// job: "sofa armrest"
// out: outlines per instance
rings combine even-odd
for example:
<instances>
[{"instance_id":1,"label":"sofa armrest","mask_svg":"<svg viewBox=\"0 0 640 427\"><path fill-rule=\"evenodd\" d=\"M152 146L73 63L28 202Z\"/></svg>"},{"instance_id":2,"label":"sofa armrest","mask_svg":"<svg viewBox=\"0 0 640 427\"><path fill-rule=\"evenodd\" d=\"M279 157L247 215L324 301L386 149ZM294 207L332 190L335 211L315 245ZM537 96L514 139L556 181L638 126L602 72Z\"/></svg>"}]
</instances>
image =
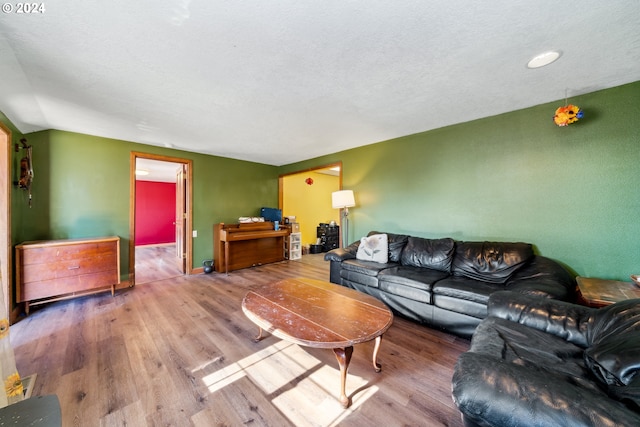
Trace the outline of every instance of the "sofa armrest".
<instances>
[{"instance_id":1,"label":"sofa armrest","mask_svg":"<svg viewBox=\"0 0 640 427\"><path fill-rule=\"evenodd\" d=\"M505 286L505 290L516 291L523 294L551 297L550 298L567 301L573 301L575 297L576 282L572 275L560 264L556 261L539 255L535 255L528 264L517 271L510 279Z\"/></svg>"},{"instance_id":2,"label":"sofa armrest","mask_svg":"<svg viewBox=\"0 0 640 427\"><path fill-rule=\"evenodd\" d=\"M360 242L358 241L345 248L337 248L330 251L325 254L324 259L326 261L330 261L330 283L341 284L340 270L342 261L350 259L355 259L358 247Z\"/></svg>"},{"instance_id":3,"label":"sofa armrest","mask_svg":"<svg viewBox=\"0 0 640 427\"><path fill-rule=\"evenodd\" d=\"M341 262L348 259L356 259L356 254L360 243L359 241L352 244L345 248L337 248L330 251L325 254L324 259L326 261L332 261Z\"/></svg>"},{"instance_id":4,"label":"sofa armrest","mask_svg":"<svg viewBox=\"0 0 640 427\"><path fill-rule=\"evenodd\" d=\"M589 325L597 311L596 309L562 301L537 296L525 295L515 292L505 291L491 293L488 304L488 315L519 323L562 338L574 344L584 347L588 346Z\"/></svg>"}]
</instances>

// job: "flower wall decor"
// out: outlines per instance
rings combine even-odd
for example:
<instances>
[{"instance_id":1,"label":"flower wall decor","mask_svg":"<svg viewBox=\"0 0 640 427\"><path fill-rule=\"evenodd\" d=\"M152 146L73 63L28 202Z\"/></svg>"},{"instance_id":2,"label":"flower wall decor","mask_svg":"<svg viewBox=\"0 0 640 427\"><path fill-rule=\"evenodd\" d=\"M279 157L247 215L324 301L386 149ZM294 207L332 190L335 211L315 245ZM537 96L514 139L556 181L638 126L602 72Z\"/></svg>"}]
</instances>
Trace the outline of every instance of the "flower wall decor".
<instances>
[{"instance_id":1,"label":"flower wall decor","mask_svg":"<svg viewBox=\"0 0 640 427\"><path fill-rule=\"evenodd\" d=\"M308 185L312 185L314 182L312 178L310 177L305 179L305 183Z\"/></svg>"},{"instance_id":2,"label":"flower wall decor","mask_svg":"<svg viewBox=\"0 0 640 427\"><path fill-rule=\"evenodd\" d=\"M570 104L564 106L557 109L553 118L554 123L560 127L567 126L575 122L579 119L583 117L583 111L577 106Z\"/></svg>"}]
</instances>

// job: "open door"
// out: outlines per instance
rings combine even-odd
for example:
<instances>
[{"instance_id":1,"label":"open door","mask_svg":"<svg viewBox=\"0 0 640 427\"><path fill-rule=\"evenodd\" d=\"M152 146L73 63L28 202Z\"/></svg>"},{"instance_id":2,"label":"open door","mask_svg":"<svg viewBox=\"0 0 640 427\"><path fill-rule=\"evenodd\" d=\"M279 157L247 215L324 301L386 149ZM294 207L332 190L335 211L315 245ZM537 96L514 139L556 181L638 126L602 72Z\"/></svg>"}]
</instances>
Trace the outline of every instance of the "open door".
<instances>
[{"instance_id":1,"label":"open door","mask_svg":"<svg viewBox=\"0 0 640 427\"><path fill-rule=\"evenodd\" d=\"M186 267L186 226L187 210L186 199L187 177L185 164L180 164L180 165L176 173L176 208L175 225L176 249L175 256L176 266L184 275Z\"/></svg>"},{"instance_id":2,"label":"open door","mask_svg":"<svg viewBox=\"0 0 640 427\"><path fill-rule=\"evenodd\" d=\"M171 176L175 176L176 187L176 253L175 257L177 269L183 274L191 274L193 262L193 241L191 237L193 228L192 218L193 214L192 198L193 166L192 160L168 156L132 151L130 157L130 211L129 219L130 223L129 256L129 279L125 285L132 286L137 282L135 277L136 255L135 241L136 231L136 167L138 163L138 159L158 161L173 164L168 172L168 182L172 181Z\"/></svg>"}]
</instances>

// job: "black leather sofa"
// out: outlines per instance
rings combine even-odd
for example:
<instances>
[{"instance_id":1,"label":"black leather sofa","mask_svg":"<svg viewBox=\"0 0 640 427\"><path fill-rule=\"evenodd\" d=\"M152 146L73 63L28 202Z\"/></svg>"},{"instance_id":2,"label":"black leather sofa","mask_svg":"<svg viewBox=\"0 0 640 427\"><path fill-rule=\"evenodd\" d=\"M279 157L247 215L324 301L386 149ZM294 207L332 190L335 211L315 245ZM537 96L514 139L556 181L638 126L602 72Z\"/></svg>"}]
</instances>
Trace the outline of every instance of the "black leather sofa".
<instances>
[{"instance_id":1,"label":"black leather sofa","mask_svg":"<svg viewBox=\"0 0 640 427\"><path fill-rule=\"evenodd\" d=\"M396 313L419 322L465 337L470 337L481 320L487 316L487 303L491 293L502 290L510 290L525 294L570 301L574 299L576 285L572 276L558 263L548 258L533 254L532 244L524 243L455 241L450 238L432 239L372 231L367 235L386 234L388 241L388 259L385 264L356 258L360 240L344 248L339 248L326 253L324 259L330 261L330 281L371 295L383 301Z\"/></svg>"},{"instance_id":2,"label":"black leather sofa","mask_svg":"<svg viewBox=\"0 0 640 427\"><path fill-rule=\"evenodd\" d=\"M640 426L640 299L629 300L598 309L586 307L565 302L524 295L515 295L511 292L498 292L491 295L488 308L489 316L481 322L473 336L469 351L462 354L456 364L452 381L453 399L461 412L465 426Z\"/></svg>"}]
</instances>

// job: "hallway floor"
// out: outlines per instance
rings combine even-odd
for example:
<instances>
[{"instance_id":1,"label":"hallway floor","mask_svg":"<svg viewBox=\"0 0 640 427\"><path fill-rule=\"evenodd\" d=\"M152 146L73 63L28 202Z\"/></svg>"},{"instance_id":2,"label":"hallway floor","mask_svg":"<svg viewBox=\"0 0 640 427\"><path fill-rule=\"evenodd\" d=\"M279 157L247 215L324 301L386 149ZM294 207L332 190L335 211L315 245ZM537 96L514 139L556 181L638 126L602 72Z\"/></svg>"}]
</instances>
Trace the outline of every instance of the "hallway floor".
<instances>
[{"instance_id":1,"label":"hallway floor","mask_svg":"<svg viewBox=\"0 0 640 427\"><path fill-rule=\"evenodd\" d=\"M140 246L135 249L135 263L136 284L142 284L165 279L182 276L182 272L177 268L175 260L175 244L163 244L165 245L145 246Z\"/></svg>"}]
</instances>

